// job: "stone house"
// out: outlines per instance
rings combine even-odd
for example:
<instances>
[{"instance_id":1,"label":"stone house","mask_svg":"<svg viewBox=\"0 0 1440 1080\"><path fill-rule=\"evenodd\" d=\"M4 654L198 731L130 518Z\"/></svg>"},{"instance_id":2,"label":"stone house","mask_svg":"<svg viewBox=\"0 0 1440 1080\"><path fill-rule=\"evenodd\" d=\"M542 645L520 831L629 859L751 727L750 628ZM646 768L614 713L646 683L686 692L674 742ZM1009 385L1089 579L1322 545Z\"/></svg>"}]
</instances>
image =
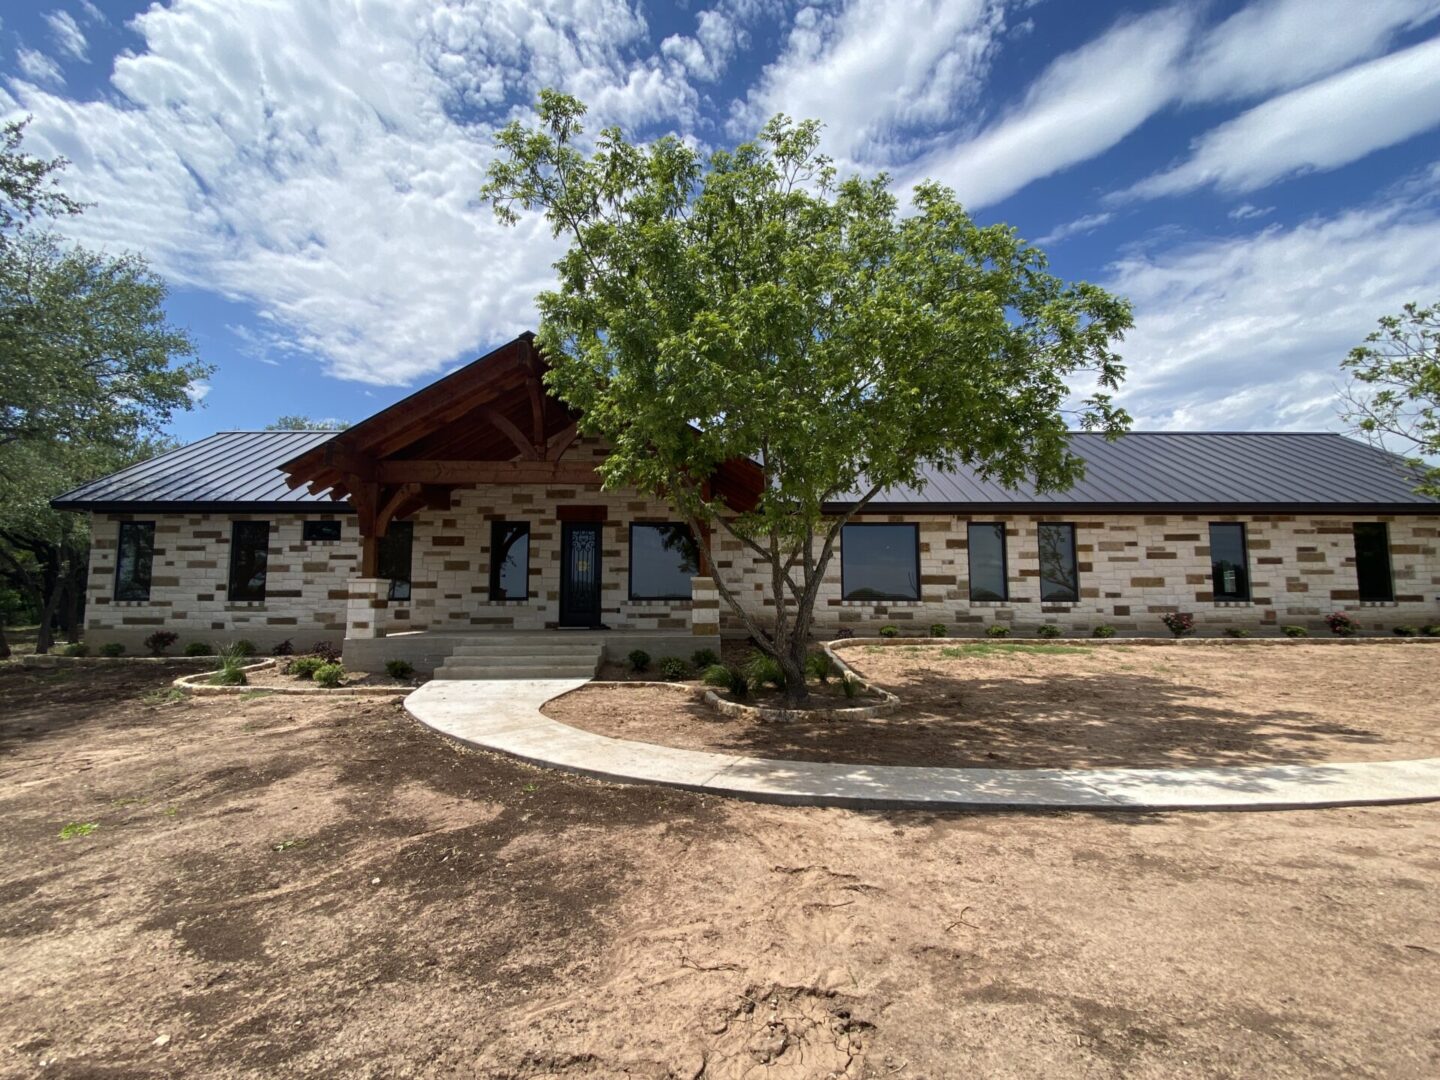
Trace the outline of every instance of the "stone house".
<instances>
[{"instance_id":1,"label":"stone house","mask_svg":"<svg viewBox=\"0 0 1440 1080\"><path fill-rule=\"evenodd\" d=\"M347 665L367 671L396 656L430 671L463 645L571 628L621 655L631 648L684 656L740 628L721 602L694 540L664 502L632 492L600 490L601 444L577 437L574 416L542 388L543 363L527 334L343 432L224 432L85 485L54 500L55 507L91 513L94 535L85 620L90 642L122 641L133 652L156 627L217 645L244 637L264 651L285 640L302 650L321 640L343 645ZM1002 623L1022 634L1048 622L1082 635L1105 623L1124 633L1162 633L1161 614L1190 611L1202 632L1232 626L1265 629L1294 623L1321 630L1324 615L1343 610L1369 629L1440 621L1440 503L1414 493L1411 479L1394 457L1338 435L1281 433L1140 433L1109 442L1096 435L1074 436L1088 476L1064 494L1010 490L965 471L932 475L923 489L885 492L845 527L818 604L819 632L871 632L888 623L917 634L940 622L959 635ZM726 533L712 537L717 571L754 613L766 609L766 572ZM754 462L734 460L711 477L712 491L738 510L754 504L762 477Z\"/></svg>"}]
</instances>

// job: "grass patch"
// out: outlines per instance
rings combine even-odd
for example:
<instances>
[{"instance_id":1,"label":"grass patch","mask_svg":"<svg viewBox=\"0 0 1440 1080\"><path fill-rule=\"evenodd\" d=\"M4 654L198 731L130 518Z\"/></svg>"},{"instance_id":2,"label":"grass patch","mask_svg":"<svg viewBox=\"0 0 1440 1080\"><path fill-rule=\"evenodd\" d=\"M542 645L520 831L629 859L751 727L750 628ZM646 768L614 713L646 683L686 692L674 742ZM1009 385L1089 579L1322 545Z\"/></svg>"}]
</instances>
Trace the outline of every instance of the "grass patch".
<instances>
[{"instance_id":1,"label":"grass patch","mask_svg":"<svg viewBox=\"0 0 1440 1080\"><path fill-rule=\"evenodd\" d=\"M272 848L275 852L282 852L293 849L304 849L309 843L309 838L292 838L273 845Z\"/></svg>"},{"instance_id":2,"label":"grass patch","mask_svg":"<svg viewBox=\"0 0 1440 1080\"><path fill-rule=\"evenodd\" d=\"M273 696L274 691L262 689L244 691L238 695L238 700L245 702Z\"/></svg>"},{"instance_id":3,"label":"grass patch","mask_svg":"<svg viewBox=\"0 0 1440 1080\"><path fill-rule=\"evenodd\" d=\"M181 703L188 699L185 691L176 686L152 691L145 694L140 699L142 703L148 706L157 707Z\"/></svg>"},{"instance_id":4,"label":"grass patch","mask_svg":"<svg viewBox=\"0 0 1440 1080\"><path fill-rule=\"evenodd\" d=\"M1083 646L1040 644L994 644L986 642L978 642L962 646L941 648L941 655L946 658L983 657L1018 654L1049 655L1084 654L1092 651Z\"/></svg>"},{"instance_id":5,"label":"grass patch","mask_svg":"<svg viewBox=\"0 0 1440 1080\"><path fill-rule=\"evenodd\" d=\"M99 827L97 823L83 822L70 822L63 826L59 833L59 839L67 840L77 837L89 836Z\"/></svg>"}]
</instances>

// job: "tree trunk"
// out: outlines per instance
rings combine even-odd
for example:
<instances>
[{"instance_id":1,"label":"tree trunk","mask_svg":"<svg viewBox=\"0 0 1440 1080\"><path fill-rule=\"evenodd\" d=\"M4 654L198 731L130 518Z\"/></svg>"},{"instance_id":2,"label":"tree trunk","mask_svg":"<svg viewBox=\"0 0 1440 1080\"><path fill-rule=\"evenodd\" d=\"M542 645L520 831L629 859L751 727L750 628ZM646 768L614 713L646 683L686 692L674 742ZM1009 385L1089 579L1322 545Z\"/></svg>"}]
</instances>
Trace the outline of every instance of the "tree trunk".
<instances>
[{"instance_id":1,"label":"tree trunk","mask_svg":"<svg viewBox=\"0 0 1440 1080\"><path fill-rule=\"evenodd\" d=\"M0 617L0 659L7 659L11 657L12 651L7 639L4 619Z\"/></svg>"},{"instance_id":2,"label":"tree trunk","mask_svg":"<svg viewBox=\"0 0 1440 1080\"><path fill-rule=\"evenodd\" d=\"M788 648L782 648L776 658L784 675L786 684L785 693L786 705L798 707L808 704L809 692L806 677L807 640L797 635L788 642Z\"/></svg>"}]
</instances>

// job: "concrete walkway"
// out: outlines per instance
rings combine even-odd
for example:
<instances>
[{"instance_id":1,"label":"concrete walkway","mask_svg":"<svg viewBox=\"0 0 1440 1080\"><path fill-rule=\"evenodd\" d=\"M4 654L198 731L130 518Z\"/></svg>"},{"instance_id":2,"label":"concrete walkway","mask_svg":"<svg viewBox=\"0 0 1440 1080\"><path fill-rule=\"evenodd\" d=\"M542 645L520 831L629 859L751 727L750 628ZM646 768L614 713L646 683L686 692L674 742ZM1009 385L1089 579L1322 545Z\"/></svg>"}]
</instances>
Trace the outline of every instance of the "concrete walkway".
<instances>
[{"instance_id":1,"label":"concrete walkway","mask_svg":"<svg viewBox=\"0 0 1440 1080\"><path fill-rule=\"evenodd\" d=\"M588 679L430 681L405 698L406 711L422 723L465 744L608 781L662 785L763 802L873 809L900 809L1271 810L1440 800L1440 758L1410 761L1160 769L1004 769L868 766L754 758L679 749L600 736L547 718L538 709L545 701L584 685Z\"/></svg>"}]
</instances>

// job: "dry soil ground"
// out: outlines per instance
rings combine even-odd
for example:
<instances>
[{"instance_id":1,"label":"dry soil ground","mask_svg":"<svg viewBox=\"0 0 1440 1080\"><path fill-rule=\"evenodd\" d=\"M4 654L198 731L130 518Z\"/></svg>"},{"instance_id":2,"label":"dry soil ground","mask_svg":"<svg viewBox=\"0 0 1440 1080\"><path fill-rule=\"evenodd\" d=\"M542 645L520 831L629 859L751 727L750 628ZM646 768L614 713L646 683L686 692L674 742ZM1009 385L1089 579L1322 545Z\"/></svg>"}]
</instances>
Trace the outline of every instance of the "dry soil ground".
<instances>
[{"instance_id":1,"label":"dry soil ground","mask_svg":"<svg viewBox=\"0 0 1440 1080\"><path fill-rule=\"evenodd\" d=\"M460 749L418 728L391 701L266 697L163 702L167 672L112 669L33 671L0 669L0 1073L6 1076L729 1077L1433 1077L1440 1073L1440 921L1440 805L1234 815L916 815L766 807L652 789L607 786ZM59 838L66 824L96 824L90 835Z\"/></svg>"},{"instance_id":2,"label":"dry soil ground","mask_svg":"<svg viewBox=\"0 0 1440 1080\"><path fill-rule=\"evenodd\" d=\"M944 645L844 646L839 652L858 672L900 696L905 708L885 717L863 720L762 723L726 717L668 688L590 686L545 706L546 715L609 735L694 749L768 757L881 764L1090 767L1382 760L1440 756L1440 642L1417 641L1405 643L1335 644L1078 645L973 642Z\"/></svg>"}]
</instances>

